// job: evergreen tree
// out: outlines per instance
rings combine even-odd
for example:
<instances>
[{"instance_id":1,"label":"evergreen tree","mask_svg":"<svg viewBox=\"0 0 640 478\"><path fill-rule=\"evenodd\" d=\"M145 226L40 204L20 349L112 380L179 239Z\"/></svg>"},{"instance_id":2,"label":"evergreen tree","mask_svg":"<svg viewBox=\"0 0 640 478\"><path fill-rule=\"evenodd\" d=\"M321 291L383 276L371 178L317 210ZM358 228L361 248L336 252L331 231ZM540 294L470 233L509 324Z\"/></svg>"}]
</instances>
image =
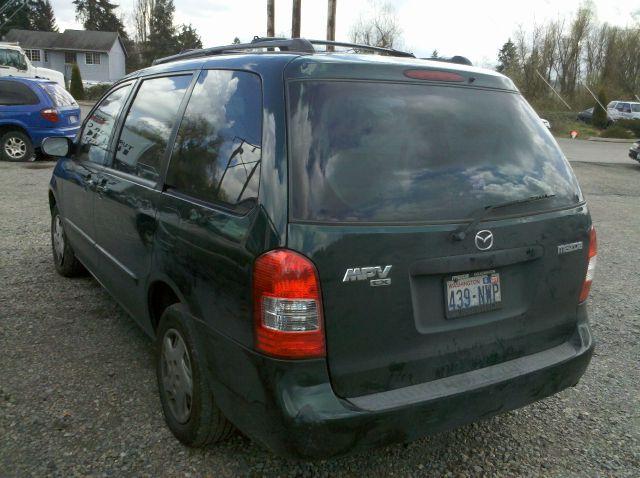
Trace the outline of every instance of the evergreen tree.
<instances>
[{"instance_id":1,"label":"evergreen tree","mask_svg":"<svg viewBox=\"0 0 640 478\"><path fill-rule=\"evenodd\" d=\"M123 39L127 39L128 37L123 24L114 11L118 8L118 5L105 0L73 0L76 10L76 18L82 21L83 25L86 30L104 31L118 32Z\"/></svg>"},{"instance_id":2,"label":"evergreen tree","mask_svg":"<svg viewBox=\"0 0 640 478\"><path fill-rule=\"evenodd\" d=\"M201 49L203 45L200 37L190 23L189 25L181 25L179 33L176 37L176 41L179 52L180 51L195 49Z\"/></svg>"},{"instance_id":3,"label":"evergreen tree","mask_svg":"<svg viewBox=\"0 0 640 478\"><path fill-rule=\"evenodd\" d=\"M31 29L37 31L58 32L54 12L51 4L49 0L30 0L29 4L30 14Z\"/></svg>"},{"instance_id":4,"label":"evergreen tree","mask_svg":"<svg viewBox=\"0 0 640 478\"><path fill-rule=\"evenodd\" d=\"M85 98L85 94L80 72L79 68L77 64L73 64L69 90L72 96L77 100L82 100Z\"/></svg>"},{"instance_id":5,"label":"evergreen tree","mask_svg":"<svg viewBox=\"0 0 640 478\"><path fill-rule=\"evenodd\" d=\"M233 41L233 44L239 44L241 43L241 39L240 41L239 37L236 36Z\"/></svg>"},{"instance_id":6,"label":"evergreen tree","mask_svg":"<svg viewBox=\"0 0 640 478\"><path fill-rule=\"evenodd\" d=\"M6 24L0 29L0 38L6 34L10 29L22 29L31 30L30 11L29 5L22 6L16 3L11 6L2 14L0 14L0 25ZM0 6L4 6L6 3L0 0Z\"/></svg>"},{"instance_id":7,"label":"evergreen tree","mask_svg":"<svg viewBox=\"0 0 640 478\"><path fill-rule=\"evenodd\" d=\"M176 30L173 23L175 7L172 0L156 0L150 15L148 40L145 50L145 59L149 64L155 59L160 58L174 54L178 52L178 45L176 35Z\"/></svg>"},{"instance_id":8,"label":"evergreen tree","mask_svg":"<svg viewBox=\"0 0 640 478\"><path fill-rule=\"evenodd\" d=\"M607 100L604 88L601 88L598 94L598 102L595 103L592 119L592 124L597 127L602 128L606 128L608 122L607 113L606 109L603 109L600 105L601 104L606 108Z\"/></svg>"},{"instance_id":9,"label":"evergreen tree","mask_svg":"<svg viewBox=\"0 0 640 478\"><path fill-rule=\"evenodd\" d=\"M509 76L518 69L518 59L517 50L515 45L509 37L508 41L507 41L500 50L498 54L498 59L499 63L496 69L497 71Z\"/></svg>"},{"instance_id":10,"label":"evergreen tree","mask_svg":"<svg viewBox=\"0 0 640 478\"><path fill-rule=\"evenodd\" d=\"M439 59L439 53L437 49L435 49L432 51L431 58L437 59L438 57Z\"/></svg>"}]
</instances>

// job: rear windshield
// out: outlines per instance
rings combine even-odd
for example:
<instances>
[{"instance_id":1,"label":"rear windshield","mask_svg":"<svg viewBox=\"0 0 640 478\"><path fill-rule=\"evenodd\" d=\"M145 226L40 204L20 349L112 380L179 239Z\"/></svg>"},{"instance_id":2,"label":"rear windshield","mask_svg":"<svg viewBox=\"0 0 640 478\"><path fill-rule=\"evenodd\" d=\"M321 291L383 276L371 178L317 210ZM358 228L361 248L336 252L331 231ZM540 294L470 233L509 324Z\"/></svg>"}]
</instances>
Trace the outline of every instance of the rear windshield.
<instances>
[{"instance_id":1,"label":"rear windshield","mask_svg":"<svg viewBox=\"0 0 640 478\"><path fill-rule=\"evenodd\" d=\"M70 106L77 106L76 102L72 95L59 85L55 83L43 83L42 86L54 102L55 106L59 107Z\"/></svg>"},{"instance_id":2,"label":"rear windshield","mask_svg":"<svg viewBox=\"0 0 640 478\"><path fill-rule=\"evenodd\" d=\"M545 194L554 194L553 199L528 205L526 209L570 206L581 199L579 188L571 169L555 141L526 101L519 94L479 88L372 82L324 81L296 81L289 84L289 123L291 174L291 219L334 222L416 222L467 219L471 212L483 206ZM516 211L510 209L502 214L512 214Z\"/></svg>"}]
</instances>

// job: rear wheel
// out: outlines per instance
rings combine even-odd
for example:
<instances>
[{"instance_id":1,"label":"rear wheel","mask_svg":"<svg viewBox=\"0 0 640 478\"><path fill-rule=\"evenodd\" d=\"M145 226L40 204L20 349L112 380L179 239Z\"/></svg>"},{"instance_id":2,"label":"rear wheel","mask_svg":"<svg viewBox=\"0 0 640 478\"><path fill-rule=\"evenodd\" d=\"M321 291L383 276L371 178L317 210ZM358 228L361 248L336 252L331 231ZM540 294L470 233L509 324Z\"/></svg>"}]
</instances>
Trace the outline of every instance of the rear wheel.
<instances>
[{"instance_id":1,"label":"rear wheel","mask_svg":"<svg viewBox=\"0 0 640 478\"><path fill-rule=\"evenodd\" d=\"M73 277L79 275L85 271L84 267L76 257L71 245L68 242L64 230L62 219L56 206L52 208L51 229L51 235L52 253L56 270L59 274L65 277Z\"/></svg>"},{"instance_id":2,"label":"rear wheel","mask_svg":"<svg viewBox=\"0 0 640 478\"><path fill-rule=\"evenodd\" d=\"M233 426L224 416L215 403L207 376L203 359L199 354L189 328L182 317L179 304L174 304L166 309L161 318L156 338L156 370L159 392L166 423L174 435L183 443L192 447L200 447L221 441L229 437L233 431Z\"/></svg>"},{"instance_id":3,"label":"rear wheel","mask_svg":"<svg viewBox=\"0 0 640 478\"><path fill-rule=\"evenodd\" d=\"M17 162L34 161L35 157L34 149L30 138L23 132L17 130L13 130L3 134L0 138L0 159L7 161Z\"/></svg>"}]
</instances>

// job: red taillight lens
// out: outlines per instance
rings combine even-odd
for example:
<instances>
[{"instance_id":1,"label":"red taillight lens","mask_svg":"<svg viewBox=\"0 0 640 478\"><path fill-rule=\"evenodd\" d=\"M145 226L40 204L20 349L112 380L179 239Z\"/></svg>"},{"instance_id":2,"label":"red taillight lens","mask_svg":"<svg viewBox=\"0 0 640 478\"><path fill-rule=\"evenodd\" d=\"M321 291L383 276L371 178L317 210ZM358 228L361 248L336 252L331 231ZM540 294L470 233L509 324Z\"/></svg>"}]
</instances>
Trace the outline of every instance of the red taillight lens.
<instances>
[{"instance_id":1,"label":"red taillight lens","mask_svg":"<svg viewBox=\"0 0 640 478\"><path fill-rule=\"evenodd\" d=\"M325 345L321 298L319 280L314 264L307 258L291 250L280 249L268 252L257 258L254 264L253 279L254 321L256 348L263 353L276 357L295 359L325 357Z\"/></svg>"},{"instance_id":2,"label":"red taillight lens","mask_svg":"<svg viewBox=\"0 0 640 478\"><path fill-rule=\"evenodd\" d=\"M594 275L597 259L597 241L595 228L592 226L589 231L588 265L586 275L580 295L579 301L582 302L588 298Z\"/></svg>"},{"instance_id":3,"label":"red taillight lens","mask_svg":"<svg viewBox=\"0 0 640 478\"><path fill-rule=\"evenodd\" d=\"M45 109L41 110L40 114L44 119L54 123L58 122L60 118L59 117L57 110L49 108L50 109Z\"/></svg>"},{"instance_id":4,"label":"red taillight lens","mask_svg":"<svg viewBox=\"0 0 640 478\"><path fill-rule=\"evenodd\" d=\"M465 80L464 77L458 74L444 71L430 70L425 70L414 69L410 70L405 70L404 75L410 78L414 79L434 81L458 82L462 82Z\"/></svg>"}]
</instances>

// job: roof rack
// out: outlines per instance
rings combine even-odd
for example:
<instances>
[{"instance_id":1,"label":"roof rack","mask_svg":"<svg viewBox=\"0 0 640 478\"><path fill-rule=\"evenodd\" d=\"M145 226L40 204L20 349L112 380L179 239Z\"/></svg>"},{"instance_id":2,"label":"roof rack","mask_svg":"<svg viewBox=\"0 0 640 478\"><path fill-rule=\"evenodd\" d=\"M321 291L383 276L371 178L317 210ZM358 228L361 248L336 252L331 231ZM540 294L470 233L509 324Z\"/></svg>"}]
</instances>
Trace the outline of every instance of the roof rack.
<instances>
[{"instance_id":1,"label":"roof rack","mask_svg":"<svg viewBox=\"0 0 640 478\"><path fill-rule=\"evenodd\" d=\"M292 52L309 54L318 53L313 45L327 45L347 47L358 50L372 51L391 56L410 57L415 56L411 53L379 47L352 43L318 40L309 40L301 38L256 37L250 43L226 45L201 49L189 50L177 54L154 60L153 65L165 64L175 61L217 55L239 53L246 50L266 49L273 51L277 48L281 52Z\"/></svg>"}]
</instances>

